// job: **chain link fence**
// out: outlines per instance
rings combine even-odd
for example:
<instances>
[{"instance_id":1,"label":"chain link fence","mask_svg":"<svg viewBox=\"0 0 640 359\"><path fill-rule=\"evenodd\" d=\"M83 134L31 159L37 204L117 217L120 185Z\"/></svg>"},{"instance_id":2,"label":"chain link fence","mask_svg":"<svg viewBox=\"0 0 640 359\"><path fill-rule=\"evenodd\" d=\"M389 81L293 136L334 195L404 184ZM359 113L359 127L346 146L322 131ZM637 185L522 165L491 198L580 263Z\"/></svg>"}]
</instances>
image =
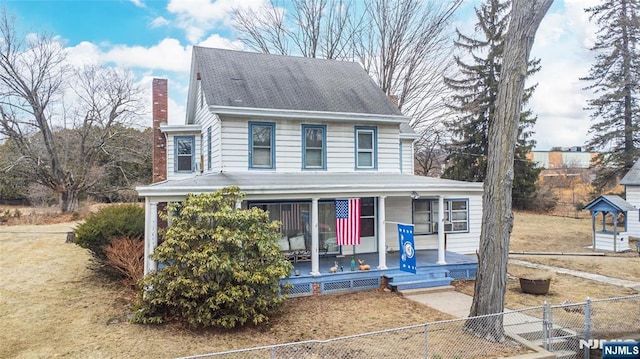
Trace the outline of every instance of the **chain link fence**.
<instances>
[{"instance_id":1,"label":"chain link fence","mask_svg":"<svg viewBox=\"0 0 640 359\"><path fill-rule=\"evenodd\" d=\"M237 359L253 358L286 359L347 358L351 359L368 358L417 358L434 359L493 358L514 356L544 349L564 358L588 358L597 351L590 348L597 346L598 340L628 338L640 340L640 294L631 296L556 305L545 305L491 315L434 322L326 340L316 340L190 356L180 359L212 358ZM502 335L499 341L494 340L499 331Z\"/></svg>"},{"instance_id":2,"label":"chain link fence","mask_svg":"<svg viewBox=\"0 0 640 359\"><path fill-rule=\"evenodd\" d=\"M627 339L640 340L640 294L630 296L596 300L589 300L579 303L565 303L558 305L546 305L544 310L547 335L543 344L544 348L564 358L588 358L601 356L601 342L609 340Z\"/></svg>"}]
</instances>

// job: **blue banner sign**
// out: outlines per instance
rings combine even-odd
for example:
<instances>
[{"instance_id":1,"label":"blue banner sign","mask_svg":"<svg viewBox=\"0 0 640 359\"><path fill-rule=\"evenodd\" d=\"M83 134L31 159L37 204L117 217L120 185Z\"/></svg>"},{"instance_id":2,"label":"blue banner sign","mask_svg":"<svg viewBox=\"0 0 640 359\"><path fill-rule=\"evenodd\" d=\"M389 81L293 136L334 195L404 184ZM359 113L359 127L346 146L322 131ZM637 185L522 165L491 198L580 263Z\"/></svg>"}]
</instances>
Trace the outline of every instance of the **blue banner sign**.
<instances>
[{"instance_id":1,"label":"blue banner sign","mask_svg":"<svg viewBox=\"0 0 640 359\"><path fill-rule=\"evenodd\" d=\"M398 224L399 251L400 253L400 270L416 274L416 260L414 240L414 229L413 225Z\"/></svg>"}]
</instances>

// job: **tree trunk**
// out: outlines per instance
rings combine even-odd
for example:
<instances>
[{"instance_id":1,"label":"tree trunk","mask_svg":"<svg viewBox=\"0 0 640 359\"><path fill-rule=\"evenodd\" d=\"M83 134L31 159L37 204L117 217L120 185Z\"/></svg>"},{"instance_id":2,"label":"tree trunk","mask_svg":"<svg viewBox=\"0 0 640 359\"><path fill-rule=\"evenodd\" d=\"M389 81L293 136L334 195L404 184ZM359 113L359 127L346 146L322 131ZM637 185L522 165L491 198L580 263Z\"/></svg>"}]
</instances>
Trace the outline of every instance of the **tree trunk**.
<instances>
[{"instance_id":1,"label":"tree trunk","mask_svg":"<svg viewBox=\"0 0 640 359\"><path fill-rule=\"evenodd\" d=\"M68 189L60 192L60 200L61 212L65 213L77 211L79 203L79 191L75 189Z\"/></svg>"},{"instance_id":2,"label":"tree trunk","mask_svg":"<svg viewBox=\"0 0 640 359\"><path fill-rule=\"evenodd\" d=\"M483 218L478 259L478 269L470 317L503 312L506 287L508 252L510 234L513 224L513 215L511 210L514 150L517 138L528 61L536 31L553 0L513 0L509 27L506 34L502 75L499 84L494 118L489 128L487 172L484 184L483 207ZM504 339L503 316L488 316L483 318L469 319L465 328L490 341L500 341Z\"/></svg>"}]
</instances>

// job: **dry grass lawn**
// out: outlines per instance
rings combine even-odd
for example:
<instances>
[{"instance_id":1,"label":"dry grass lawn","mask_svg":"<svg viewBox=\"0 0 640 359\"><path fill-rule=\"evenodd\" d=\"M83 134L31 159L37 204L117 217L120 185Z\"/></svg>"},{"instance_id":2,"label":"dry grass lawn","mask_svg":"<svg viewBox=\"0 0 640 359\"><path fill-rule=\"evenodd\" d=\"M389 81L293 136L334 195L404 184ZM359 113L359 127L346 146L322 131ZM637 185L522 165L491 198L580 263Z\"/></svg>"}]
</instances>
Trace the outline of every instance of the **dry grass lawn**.
<instances>
[{"instance_id":1,"label":"dry grass lawn","mask_svg":"<svg viewBox=\"0 0 640 359\"><path fill-rule=\"evenodd\" d=\"M519 251L555 252L574 253L593 253L593 250L587 247L592 245L591 218L582 219L548 216L537 214L518 212L515 215L515 222L510 243L510 251ZM613 253L607 252L605 256L530 256L518 255L512 257L522 260L576 270L589 272L617 278L640 282L640 258L635 251L623 253ZM629 245L635 249L635 239Z\"/></svg>"},{"instance_id":2,"label":"dry grass lawn","mask_svg":"<svg viewBox=\"0 0 640 359\"><path fill-rule=\"evenodd\" d=\"M0 358L36 358L43 357L87 358L110 358L133 357L164 358L313 339L324 339L451 318L447 315L386 291L375 291L293 299L287 301L282 313L274 317L267 326L246 328L229 332L217 330L192 331L177 324L158 326L133 325L127 322L132 295L116 284L105 283L88 269L89 257L86 251L72 244L64 243L66 233L74 223L58 223L47 225L21 225L0 227L0 312ZM517 213L512 240L512 250L550 250L567 252L590 251L584 247L590 244L590 221ZM534 296L521 293L517 281L511 280L508 284L506 303L512 309L541 305L544 300L556 304L564 301L581 302L587 297L600 298L633 294L629 290L564 275L555 275L549 296ZM518 257L522 259L589 271L626 279L640 280L640 262L629 254L603 257ZM473 282L457 283L458 291L473 294ZM516 277L531 269L510 265L509 273Z\"/></svg>"},{"instance_id":3,"label":"dry grass lawn","mask_svg":"<svg viewBox=\"0 0 640 359\"><path fill-rule=\"evenodd\" d=\"M126 317L130 312L131 293L124 292L118 285L104 284L87 269L89 257L85 250L65 242L65 232L72 228L69 223L39 226L3 226L1 232L34 232L17 234L0 233L0 251L3 255L0 264L0 358L47 358L54 357L77 358L166 358L241 348L314 339L323 339L452 318L447 315L408 300L394 293L382 291L373 291L321 297L311 297L288 300L282 314L273 318L269 326L258 328L253 327L229 332L211 330L194 332L177 325L153 326L134 325L127 322ZM62 232L57 234L44 232Z\"/></svg>"}]
</instances>

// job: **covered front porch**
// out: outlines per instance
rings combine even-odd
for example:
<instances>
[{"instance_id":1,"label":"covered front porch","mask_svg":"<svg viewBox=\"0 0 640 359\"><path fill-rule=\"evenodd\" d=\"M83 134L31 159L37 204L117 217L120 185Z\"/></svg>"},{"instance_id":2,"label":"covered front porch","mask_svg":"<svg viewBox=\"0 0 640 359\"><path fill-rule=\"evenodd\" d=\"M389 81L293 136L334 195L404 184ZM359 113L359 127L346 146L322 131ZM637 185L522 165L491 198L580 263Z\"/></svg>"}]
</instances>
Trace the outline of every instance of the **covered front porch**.
<instances>
[{"instance_id":1,"label":"covered front porch","mask_svg":"<svg viewBox=\"0 0 640 359\"><path fill-rule=\"evenodd\" d=\"M418 269L424 271L432 267L445 270L447 277L466 278L475 276L475 257L469 258L458 253L476 253L481 225L482 203L482 184L454 181L395 173L290 173L266 172L258 176L248 173L216 173L137 188L145 200L145 276L158 268L150 256L159 244L158 227L158 213L166 202L182 201L188 193L203 193L234 185L238 185L247 196L237 203L237 208L259 207L268 212L271 219L282 223L281 249L287 256L295 255L294 266L301 274L289 277L292 282L307 282L306 288L322 286L309 292L318 294L328 292L329 288L322 283L341 277L347 278L351 289L378 287L383 274L398 270L398 224L414 224L415 248L418 252ZM335 200L360 197L362 204L360 215L361 241L355 246L337 245L336 240L336 221ZM364 259L372 270L364 272L351 271L349 262L354 252L357 259ZM328 273L336 260L343 269L340 273ZM464 275L455 273L464 264ZM337 291L343 284L334 284Z\"/></svg>"},{"instance_id":2,"label":"covered front porch","mask_svg":"<svg viewBox=\"0 0 640 359\"><path fill-rule=\"evenodd\" d=\"M296 262L289 277L281 280L282 284L288 283L292 287L285 291L291 297L326 294L350 291L374 289L386 285L384 277L404 273L399 270L400 261L399 256L401 252L396 251L385 253L386 269L378 269L379 263L379 257L378 253L355 254L356 265L352 272L350 267L351 255L342 256L331 255L321 256L318 261L319 273L313 272L310 261ZM454 280L475 278L477 270L477 260L475 256L461 254L449 251L444 252L446 264L439 264L438 250L432 250L416 250L416 256L418 269L416 275L405 273L410 279L412 275L417 278L432 273L437 273ZM364 260L364 264L369 264L372 269L360 271L357 263L358 259ZM335 274L330 272L330 268L334 266L338 261L338 270Z\"/></svg>"}]
</instances>

